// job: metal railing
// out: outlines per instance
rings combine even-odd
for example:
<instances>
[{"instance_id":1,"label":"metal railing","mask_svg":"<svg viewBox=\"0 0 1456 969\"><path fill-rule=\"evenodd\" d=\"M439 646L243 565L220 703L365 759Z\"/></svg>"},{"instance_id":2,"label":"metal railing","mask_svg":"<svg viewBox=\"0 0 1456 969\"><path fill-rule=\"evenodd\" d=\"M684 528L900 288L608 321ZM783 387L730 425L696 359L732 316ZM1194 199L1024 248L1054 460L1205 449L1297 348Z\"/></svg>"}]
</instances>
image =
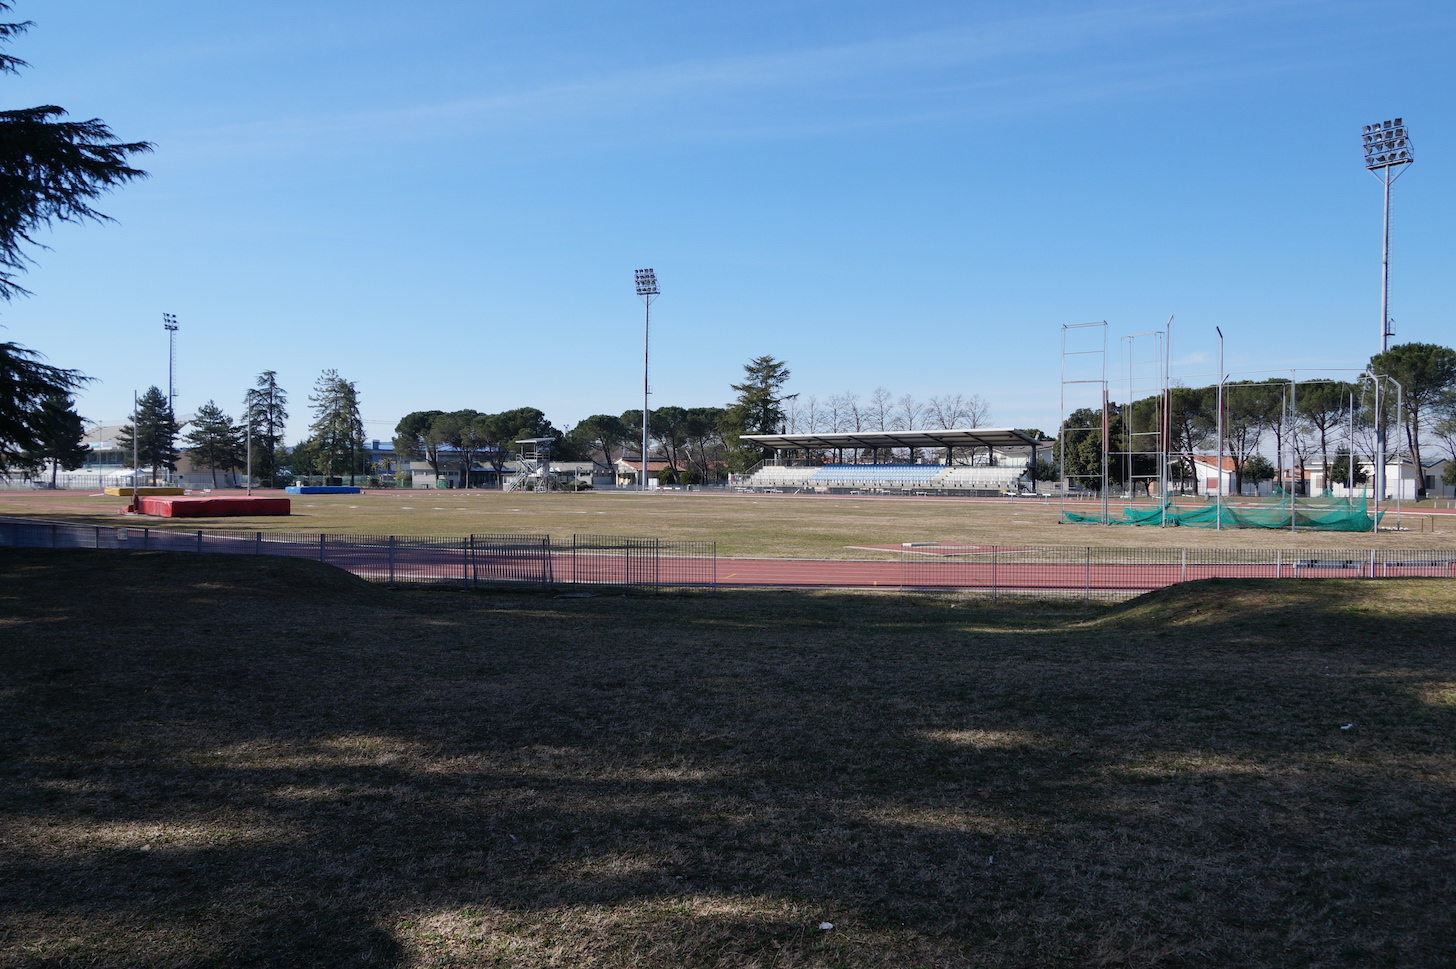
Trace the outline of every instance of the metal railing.
<instances>
[{"instance_id":1,"label":"metal railing","mask_svg":"<svg viewBox=\"0 0 1456 969\"><path fill-rule=\"evenodd\" d=\"M381 536L308 533L158 529L144 527L92 525L0 517L0 546L55 548L90 548L278 556L308 559L340 567L367 580L392 586L425 585L458 587L596 585L660 588L716 586L717 543L609 536L572 535L569 539L554 539L547 535L474 535L458 538L419 536Z\"/></svg>"},{"instance_id":2,"label":"metal railing","mask_svg":"<svg viewBox=\"0 0 1456 969\"><path fill-rule=\"evenodd\" d=\"M1079 598L1089 601L1117 601L1177 583L1212 578L1346 578L1373 579L1403 577L1456 578L1456 550L1161 548L1134 547L1022 546L942 546L934 549L906 550L900 554L901 589L909 590L980 590L994 597Z\"/></svg>"},{"instance_id":3,"label":"metal railing","mask_svg":"<svg viewBox=\"0 0 1456 969\"><path fill-rule=\"evenodd\" d=\"M428 585L468 588L522 586L717 587L873 588L906 591L958 591L1001 597L1119 601L1176 583L1211 578L1307 579L1314 578L1380 579L1402 577L1456 578L1456 550L1123 548L1071 546L918 546L878 560L724 559L721 577L716 543L613 536L574 535L564 540L541 534L472 535L459 538L163 529L93 525L0 517L0 546L119 549L280 556L309 559L343 568L369 581L395 586Z\"/></svg>"}]
</instances>

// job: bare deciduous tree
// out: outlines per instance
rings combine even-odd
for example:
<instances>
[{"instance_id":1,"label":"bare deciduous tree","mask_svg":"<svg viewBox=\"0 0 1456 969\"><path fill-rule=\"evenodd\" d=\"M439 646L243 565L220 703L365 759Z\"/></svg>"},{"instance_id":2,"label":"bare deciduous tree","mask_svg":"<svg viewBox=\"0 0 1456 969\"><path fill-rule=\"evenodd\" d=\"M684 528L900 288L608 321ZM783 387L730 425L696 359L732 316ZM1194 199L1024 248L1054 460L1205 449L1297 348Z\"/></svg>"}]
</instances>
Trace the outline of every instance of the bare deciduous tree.
<instances>
[{"instance_id":1,"label":"bare deciduous tree","mask_svg":"<svg viewBox=\"0 0 1456 969\"><path fill-rule=\"evenodd\" d=\"M892 408L893 394L886 388L879 386L872 392L868 409L868 419L874 426L874 430L885 431L890 430L892 425Z\"/></svg>"}]
</instances>

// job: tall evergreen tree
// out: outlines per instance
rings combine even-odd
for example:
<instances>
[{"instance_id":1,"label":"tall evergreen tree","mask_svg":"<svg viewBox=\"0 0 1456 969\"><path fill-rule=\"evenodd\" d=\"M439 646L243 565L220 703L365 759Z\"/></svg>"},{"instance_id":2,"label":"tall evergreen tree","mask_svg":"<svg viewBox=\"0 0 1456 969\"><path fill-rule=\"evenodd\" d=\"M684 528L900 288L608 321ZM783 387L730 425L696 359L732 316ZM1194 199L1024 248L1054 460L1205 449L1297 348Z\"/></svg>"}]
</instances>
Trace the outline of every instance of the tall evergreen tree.
<instances>
[{"instance_id":1,"label":"tall evergreen tree","mask_svg":"<svg viewBox=\"0 0 1456 969\"><path fill-rule=\"evenodd\" d=\"M0 343L0 472L4 472L17 457L40 447L43 434L44 413L43 404L52 397L66 397L89 380L76 371L58 368L41 362L37 353L14 343Z\"/></svg>"},{"instance_id":2,"label":"tall evergreen tree","mask_svg":"<svg viewBox=\"0 0 1456 969\"><path fill-rule=\"evenodd\" d=\"M137 462L141 468L150 468L152 483L156 484L159 471L164 468L175 472L178 453L176 442L180 429L165 394L155 385L139 398L134 424L125 425L118 437L118 445L124 449L129 468L135 443Z\"/></svg>"},{"instance_id":3,"label":"tall evergreen tree","mask_svg":"<svg viewBox=\"0 0 1456 969\"><path fill-rule=\"evenodd\" d=\"M57 105L0 111L0 297L7 300L28 292L15 281L31 261L24 251L26 243L44 248L33 236L37 229L52 227L56 222L109 221L109 217L91 207L91 201L124 183L147 176L145 172L128 165L128 157L153 150L147 142L121 143L100 119L72 122L59 120L68 113ZM34 25L28 22L0 24L0 43L7 42ZM17 73L27 63L11 55L0 53L0 73ZM14 4L0 0L0 11L9 11Z\"/></svg>"},{"instance_id":4,"label":"tall evergreen tree","mask_svg":"<svg viewBox=\"0 0 1456 969\"><path fill-rule=\"evenodd\" d=\"M341 377L336 370L328 369L320 375L309 398L315 419L310 426L312 442L317 454L316 462L326 477L349 475L351 482L360 469L360 461L364 451L364 431L360 414L358 392L354 383Z\"/></svg>"},{"instance_id":5,"label":"tall evergreen tree","mask_svg":"<svg viewBox=\"0 0 1456 969\"><path fill-rule=\"evenodd\" d=\"M210 399L198 411L185 438L188 445L187 454L194 464L210 469L213 488L217 487L217 470L229 471L241 468L245 462L244 437L245 429L236 423Z\"/></svg>"},{"instance_id":6,"label":"tall evergreen tree","mask_svg":"<svg viewBox=\"0 0 1456 969\"><path fill-rule=\"evenodd\" d=\"M283 440L283 428L289 416L286 406L288 401L286 392L278 385L276 371L266 370L256 378L256 387L245 392L244 429L251 428L254 453L254 473L269 487L276 486L279 450Z\"/></svg>"},{"instance_id":7,"label":"tall evergreen tree","mask_svg":"<svg viewBox=\"0 0 1456 969\"><path fill-rule=\"evenodd\" d=\"M753 358L744 368L746 376L743 383L730 386L739 396L728 409L730 443L734 449L734 463L742 469L766 457L770 449L741 445L739 434L772 434L782 431L786 418L783 404L792 397L782 392L791 375L787 364L768 355Z\"/></svg>"},{"instance_id":8,"label":"tall evergreen tree","mask_svg":"<svg viewBox=\"0 0 1456 969\"><path fill-rule=\"evenodd\" d=\"M41 401L34 418L37 440L36 446L23 454L23 462L30 467L44 467L45 463L50 463L50 485L56 487L58 470L72 471L82 467L90 449L84 445L85 421L74 409L74 401L66 394L53 394Z\"/></svg>"}]
</instances>

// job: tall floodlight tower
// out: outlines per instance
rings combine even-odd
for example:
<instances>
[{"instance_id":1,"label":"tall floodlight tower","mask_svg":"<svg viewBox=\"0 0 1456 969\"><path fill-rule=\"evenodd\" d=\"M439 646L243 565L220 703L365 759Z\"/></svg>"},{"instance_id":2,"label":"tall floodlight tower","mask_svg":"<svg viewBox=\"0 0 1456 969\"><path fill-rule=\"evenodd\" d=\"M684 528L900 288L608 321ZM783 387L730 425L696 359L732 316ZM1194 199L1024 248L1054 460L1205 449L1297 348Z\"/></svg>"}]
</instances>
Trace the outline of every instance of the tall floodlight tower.
<instances>
[{"instance_id":1,"label":"tall floodlight tower","mask_svg":"<svg viewBox=\"0 0 1456 969\"><path fill-rule=\"evenodd\" d=\"M644 396L642 414L642 429L641 462L639 485L640 490L647 491L649 433L648 435L650 386L649 381L650 347L650 305L659 294L654 268L635 270L636 293L643 299L645 312L644 327Z\"/></svg>"},{"instance_id":2,"label":"tall floodlight tower","mask_svg":"<svg viewBox=\"0 0 1456 969\"><path fill-rule=\"evenodd\" d=\"M1413 152L1407 129L1400 117L1363 127L1365 167L1383 183L1384 208L1382 258L1380 352L1387 351L1392 328L1389 313L1389 269L1391 186L1413 160Z\"/></svg>"},{"instance_id":3,"label":"tall floodlight tower","mask_svg":"<svg viewBox=\"0 0 1456 969\"><path fill-rule=\"evenodd\" d=\"M169 313L163 313L164 329L169 333L169 369L167 402L170 414L175 415L175 335L179 328L176 321L176 315Z\"/></svg>"},{"instance_id":4,"label":"tall floodlight tower","mask_svg":"<svg viewBox=\"0 0 1456 969\"><path fill-rule=\"evenodd\" d=\"M1381 293L1380 352L1387 351L1394 326L1389 313L1389 267L1391 188L1394 182L1413 161L1413 151L1408 131L1401 117L1365 126L1363 132L1365 167L1382 182L1384 202ZM1386 473L1384 465L1385 430L1383 415L1376 409L1376 465L1373 485L1377 502L1383 495Z\"/></svg>"}]
</instances>

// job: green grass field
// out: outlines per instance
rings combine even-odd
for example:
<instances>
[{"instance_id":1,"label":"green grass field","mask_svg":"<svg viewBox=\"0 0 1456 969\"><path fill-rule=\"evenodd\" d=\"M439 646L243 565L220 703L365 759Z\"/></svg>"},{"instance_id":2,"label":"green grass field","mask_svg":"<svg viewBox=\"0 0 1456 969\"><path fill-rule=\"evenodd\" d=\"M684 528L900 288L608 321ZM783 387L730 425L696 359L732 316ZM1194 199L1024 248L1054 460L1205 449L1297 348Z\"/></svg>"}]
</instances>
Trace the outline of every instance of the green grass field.
<instances>
[{"instance_id":1,"label":"green grass field","mask_svg":"<svg viewBox=\"0 0 1456 969\"><path fill-rule=\"evenodd\" d=\"M1456 964L1456 583L1411 581L1198 582L1108 609L1003 607L956 599L839 593L715 593L570 599L540 594L392 593L302 560L0 548L0 962L7 966L512 966L516 967L1431 966Z\"/></svg>"},{"instance_id":2,"label":"green grass field","mask_svg":"<svg viewBox=\"0 0 1456 969\"><path fill-rule=\"evenodd\" d=\"M293 496L293 515L285 518L142 519L150 527L414 535L464 535L474 533L604 534L715 541L722 555L829 558L877 557L854 546L930 541L1000 544L1191 547L1378 548L1456 548L1456 517L1416 513L1404 516L1405 530L1366 534L1172 528L1167 529L1058 524L1057 504L670 493L505 494L489 491L418 491L344 495ZM114 524L127 500L76 492L0 492L0 514Z\"/></svg>"}]
</instances>

